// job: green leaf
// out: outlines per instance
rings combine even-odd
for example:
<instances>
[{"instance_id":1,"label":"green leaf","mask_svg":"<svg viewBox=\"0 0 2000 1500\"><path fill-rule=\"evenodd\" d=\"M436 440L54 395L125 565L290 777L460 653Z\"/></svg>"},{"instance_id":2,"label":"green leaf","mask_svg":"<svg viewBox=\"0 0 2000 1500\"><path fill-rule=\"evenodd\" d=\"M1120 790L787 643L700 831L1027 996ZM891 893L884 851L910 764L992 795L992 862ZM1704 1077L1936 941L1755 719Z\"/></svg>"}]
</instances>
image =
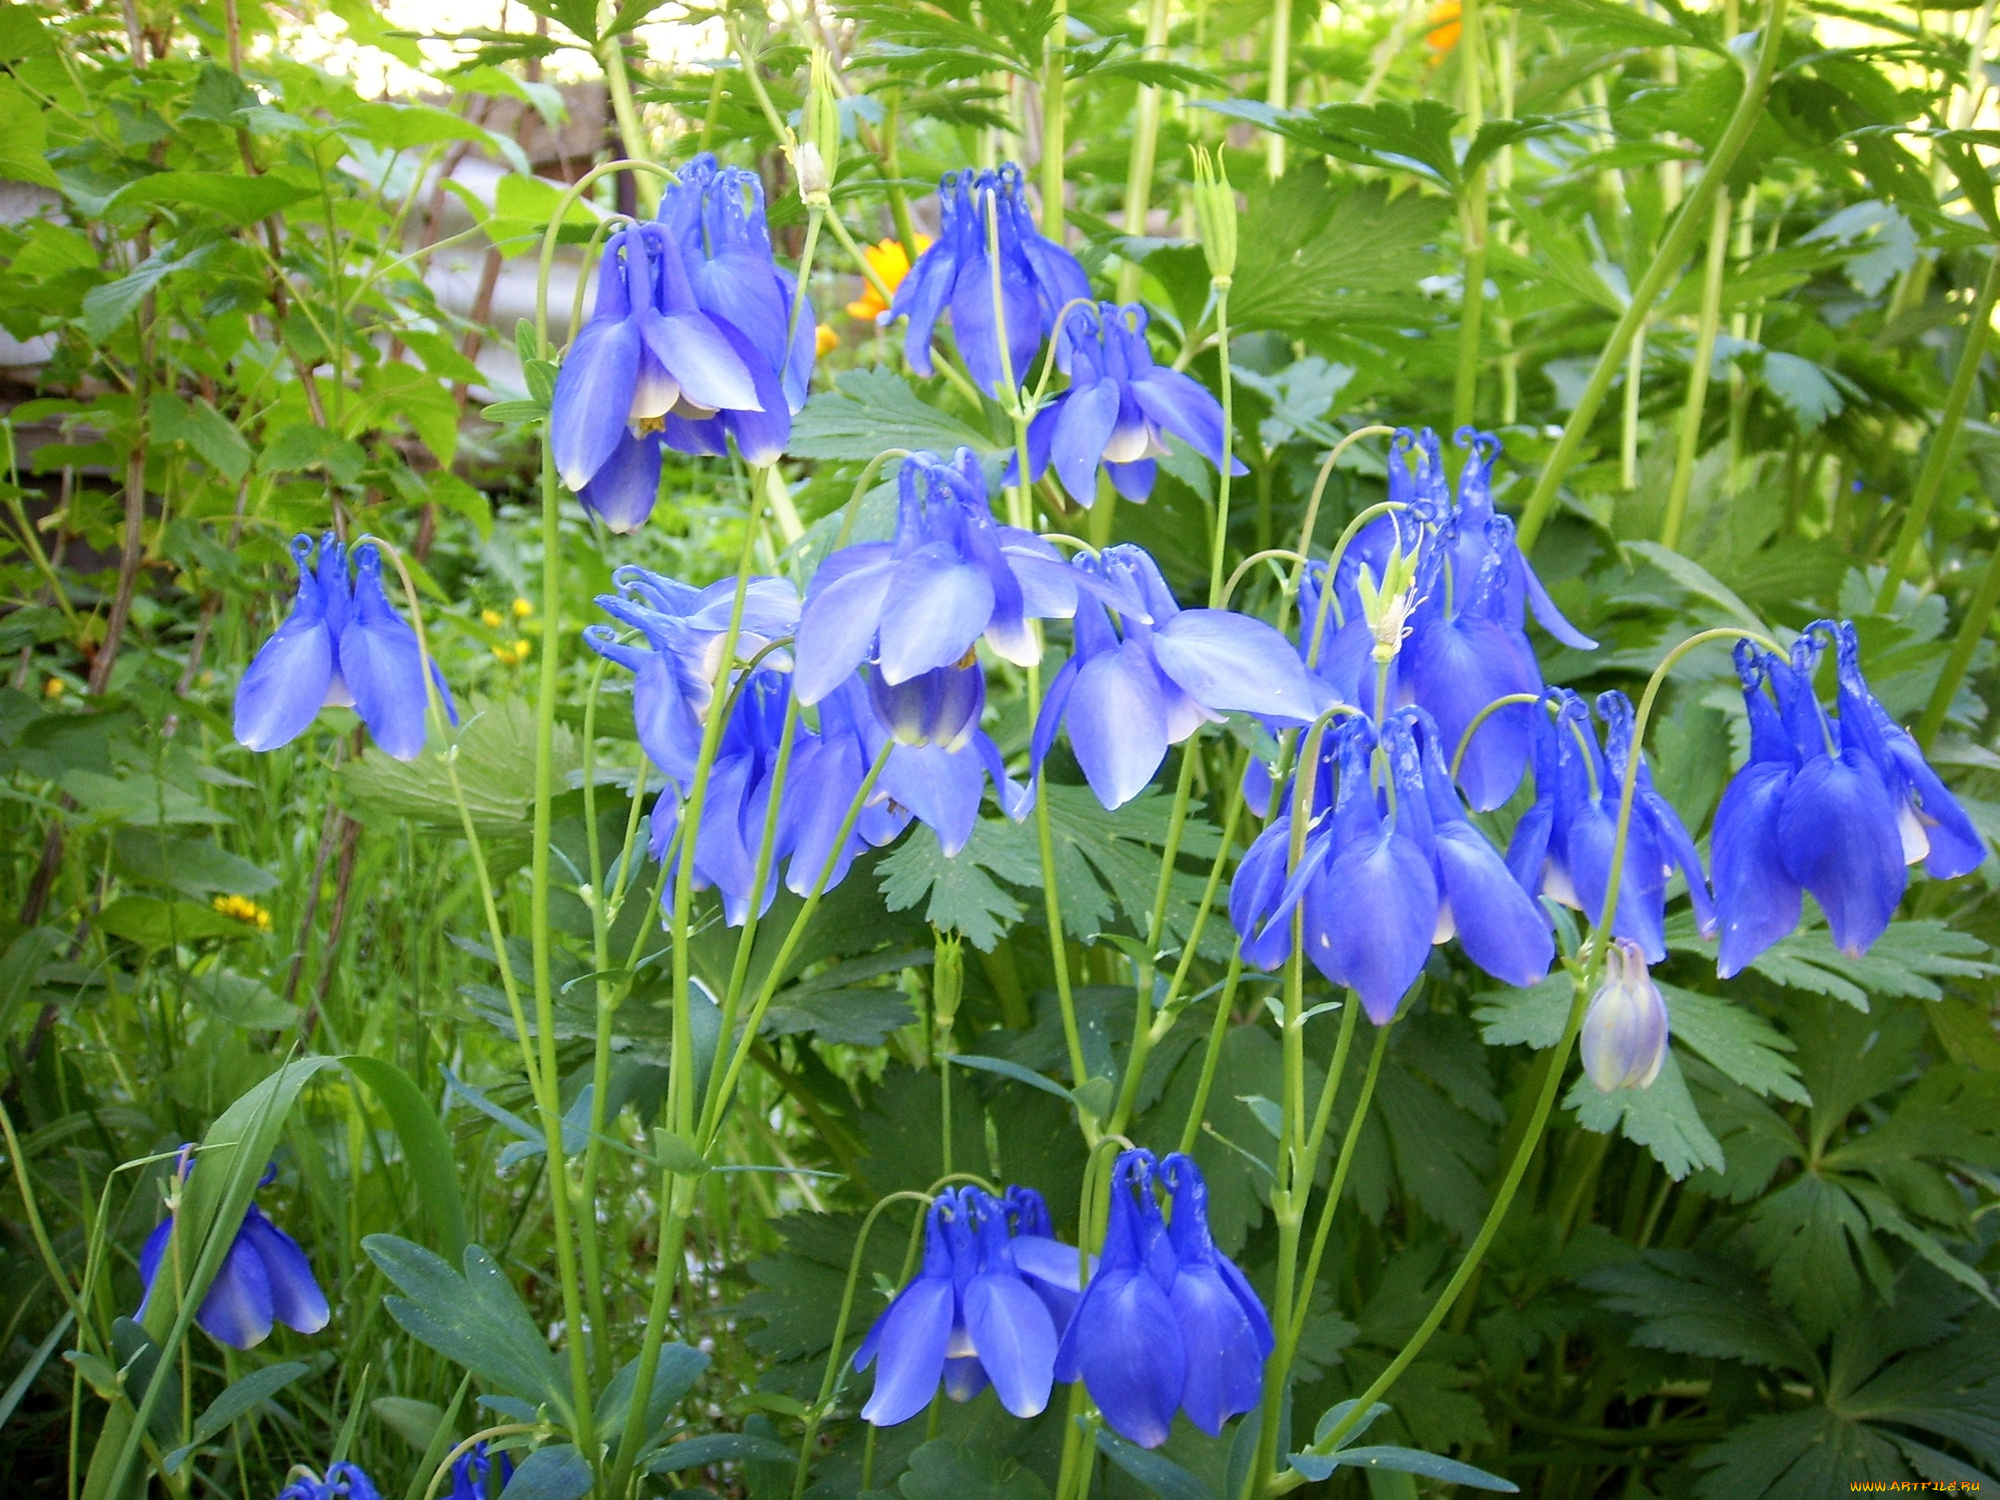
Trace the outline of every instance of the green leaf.
<instances>
[{"instance_id":1,"label":"green leaf","mask_svg":"<svg viewBox=\"0 0 2000 1500\"><path fill-rule=\"evenodd\" d=\"M1658 987L1667 1004L1673 1037L1712 1064L1732 1080L1758 1094L1807 1105L1812 1100L1798 1077L1798 1066L1784 1054L1796 1050L1795 1043L1753 1013L1720 998L1663 984Z\"/></svg>"},{"instance_id":2,"label":"green leaf","mask_svg":"<svg viewBox=\"0 0 2000 1500\"><path fill-rule=\"evenodd\" d=\"M1443 199L1411 192L1392 197L1386 184L1334 187L1321 167L1302 161L1275 183L1252 191L1241 228L1241 248L1229 306L1232 328L1290 330L1352 322L1365 315L1380 323L1385 294L1415 294L1418 281L1432 270L1437 236L1448 205ZM1394 323L1407 321L1398 303Z\"/></svg>"},{"instance_id":3,"label":"green leaf","mask_svg":"<svg viewBox=\"0 0 2000 1500\"><path fill-rule=\"evenodd\" d=\"M1003 1076L1028 1085L1068 1102L1072 1100L1072 1092L1040 1073L1004 1058L965 1054L952 1054L941 1057L940 1061Z\"/></svg>"},{"instance_id":4,"label":"green leaf","mask_svg":"<svg viewBox=\"0 0 2000 1500\"><path fill-rule=\"evenodd\" d=\"M908 1468L897 1485L904 1500L1046 1500L1047 1487L1037 1474L985 1449L936 1438L919 1446L911 1455Z\"/></svg>"},{"instance_id":5,"label":"green leaf","mask_svg":"<svg viewBox=\"0 0 2000 1500\"><path fill-rule=\"evenodd\" d=\"M314 187L273 174L254 175L221 172L167 171L144 177L118 191L104 210L106 217L133 218L137 209L154 206L197 210L214 215L233 228L253 223L313 195Z\"/></svg>"},{"instance_id":6,"label":"green leaf","mask_svg":"<svg viewBox=\"0 0 2000 1500\"><path fill-rule=\"evenodd\" d=\"M481 415L484 420L498 424L538 421L547 416L550 407L545 402L533 400L508 400L487 405L481 409Z\"/></svg>"},{"instance_id":7,"label":"green leaf","mask_svg":"<svg viewBox=\"0 0 2000 1500\"><path fill-rule=\"evenodd\" d=\"M889 1035L918 1019L908 997L894 988L857 988L816 992L771 1006L767 1013L763 1031L768 1035L814 1034L823 1042L866 1047L882 1046Z\"/></svg>"},{"instance_id":8,"label":"green leaf","mask_svg":"<svg viewBox=\"0 0 2000 1500\"><path fill-rule=\"evenodd\" d=\"M39 104L10 78L0 76L0 180L23 182L59 190L62 185L47 161L45 120ZM11 54L30 40L18 18L33 20L26 7L8 6L3 13L11 23L8 29L10 44L6 50ZM32 22L36 31L40 30L39 21Z\"/></svg>"},{"instance_id":9,"label":"green leaf","mask_svg":"<svg viewBox=\"0 0 2000 1500\"><path fill-rule=\"evenodd\" d=\"M938 929L960 933L980 951L991 951L1006 929L1022 917L1024 906L996 882L1002 880L1025 887L1040 882L1040 861L1018 826L996 819L980 819L966 845L955 856L945 857L934 830L920 823L903 843L880 862L878 877L880 890L889 911L909 910L928 897L924 918Z\"/></svg>"},{"instance_id":10,"label":"green leaf","mask_svg":"<svg viewBox=\"0 0 2000 1500\"><path fill-rule=\"evenodd\" d=\"M92 340L102 342L132 315L146 296L155 290L165 277L177 271L196 268L208 260L217 247L211 243L180 258L171 257L168 246L158 250L127 275L91 288L81 299L85 330Z\"/></svg>"},{"instance_id":11,"label":"green leaf","mask_svg":"<svg viewBox=\"0 0 2000 1500\"><path fill-rule=\"evenodd\" d=\"M1622 1088L1607 1094L1599 1091L1584 1074L1579 1076L1563 1103L1576 1111L1580 1125L1603 1134L1616 1130L1635 1143L1647 1147L1672 1178L1679 1181L1698 1168L1722 1169L1727 1163L1721 1148L1695 1106L1674 1053L1670 1048L1652 1085L1642 1088Z\"/></svg>"},{"instance_id":12,"label":"green leaf","mask_svg":"<svg viewBox=\"0 0 2000 1500\"><path fill-rule=\"evenodd\" d=\"M451 751L475 829L485 838L527 838L532 823L535 765L535 723L532 705L523 698L477 702L459 728ZM433 830L459 835L463 829L449 778L439 755L443 748L435 740L415 762L400 762L371 747L360 760L350 762L339 772L344 804L363 821L401 817ZM555 730L554 776L560 786L582 765L574 733L560 723Z\"/></svg>"},{"instance_id":13,"label":"green leaf","mask_svg":"<svg viewBox=\"0 0 2000 1500\"><path fill-rule=\"evenodd\" d=\"M1891 1442L1865 1425L1847 1422L1823 1406L1780 1415L1756 1417L1732 1430L1723 1442L1702 1452L1694 1462L1714 1471L1702 1478L1695 1492L1704 1500L1820 1500L1829 1495L1846 1494L1865 1485L1887 1488L1887 1482L1908 1477L1908 1472Z\"/></svg>"},{"instance_id":14,"label":"green leaf","mask_svg":"<svg viewBox=\"0 0 2000 1500\"><path fill-rule=\"evenodd\" d=\"M413 1337L509 1395L568 1412L568 1395L547 1340L494 1260L477 1244L465 1248L463 1276L431 1251L392 1235L376 1234L364 1238L363 1249L404 1296L384 1299L391 1316Z\"/></svg>"},{"instance_id":15,"label":"green leaf","mask_svg":"<svg viewBox=\"0 0 2000 1500\"><path fill-rule=\"evenodd\" d=\"M356 478L366 463L366 454L357 444L315 424L298 422L281 429L267 443L258 461L259 472L275 474L300 472L323 466L335 482L345 484Z\"/></svg>"},{"instance_id":16,"label":"green leaf","mask_svg":"<svg viewBox=\"0 0 2000 1500\"><path fill-rule=\"evenodd\" d=\"M1350 1467L1365 1471L1376 1470L1420 1475L1450 1484L1517 1494L1519 1487L1512 1482L1462 1462L1410 1448L1394 1446L1372 1446L1344 1449L1332 1455L1294 1454L1288 1460L1291 1466L1307 1478L1315 1481L1327 1479L1337 1467Z\"/></svg>"},{"instance_id":17,"label":"green leaf","mask_svg":"<svg viewBox=\"0 0 2000 1500\"><path fill-rule=\"evenodd\" d=\"M153 438L162 442L184 442L209 465L233 484L240 482L249 469L252 455L249 445L238 430L208 401L198 397L190 402L166 393L155 393L149 407Z\"/></svg>"},{"instance_id":18,"label":"green leaf","mask_svg":"<svg viewBox=\"0 0 2000 1500\"><path fill-rule=\"evenodd\" d=\"M260 865L226 851L211 840L174 835L161 830L123 826L112 831L113 865L123 878L171 887L194 897L224 893L255 897L278 887L278 878Z\"/></svg>"},{"instance_id":19,"label":"green leaf","mask_svg":"<svg viewBox=\"0 0 2000 1500\"><path fill-rule=\"evenodd\" d=\"M112 1347L125 1396L137 1407L159 1375L161 1388L150 1415L149 1428L157 1442L168 1442L178 1435L181 1382L178 1366L172 1361L162 1361L162 1351L146 1330L129 1317L115 1317L112 1327Z\"/></svg>"},{"instance_id":20,"label":"green leaf","mask_svg":"<svg viewBox=\"0 0 2000 1500\"><path fill-rule=\"evenodd\" d=\"M20 1008L40 982L44 968L68 945L69 935L54 926L41 926L19 933L0 956L0 1040L10 1036L14 1020Z\"/></svg>"},{"instance_id":21,"label":"green leaf","mask_svg":"<svg viewBox=\"0 0 2000 1500\"><path fill-rule=\"evenodd\" d=\"M299 1008L282 1000L260 980L215 967L193 977L189 984L203 999L213 1013L229 1024L253 1030L281 1030L297 1023L300 1015Z\"/></svg>"},{"instance_id":22,"label":"green leaf","mask_svg":"<svg viewBox=\"0 0 2000 1500\"><path fill-rule=\"evenodd\" d=\"M999 441L922 400L904 377L883 366L846 372L835 381L833 391L818 394L794 420L787 451L795 457L828 460L868 461L893 448L949 454L959 446L968 446L985 456L1007 450L1011 441Z\"/></svg>"},{"instance_id":23,"label":"green leaf","mask_svg":"<svg viewBox=\"0 0 2000 1500\"><path fill-rule=\"evenodd\" d=\"M264 1367L243 1377L223 1390L195 1422L188 1443L167 1454L162 1465L165 1473L172 1475L197 1448L215 1438L240 1417L247 1415L286 1386L309 1372L309 1365L288 1361Z\"/></svg>"},{"instance_id":24,"label":"green leaf","mask_svg":"<svg viewBox=\"0 0 2000 1500\"><path fill-rule=\"evenodd\" d=\"M520 1463L501 1494L501 1500L581 1500L592 1491L594 1479L589 1465L575 1445L563 1443L538 1448Z\"/></svg>"},{"instance_id":25,"label":"green leaf","mask_svg":"<svg viewBox=\"0 0 2000 1500\"><path fill-rule=\"evenodd\" d=\"M350 1072L371 1090L388 1115L402 1148L403 1162L446 1260L463 1260L470 1238L451 1139L435 1109L406 1071L385 1059L351 1055L341 1059Z\"/></svg>"},{"instance_id":26,"label":"green leaf","mask_svg":"<svg viewBox=\"0 0 2000 1500\"><path fill-rule=\"evenodd\" d=\"M656 1474L674 1473L718 1463L754 1460L789 1465L796 1462L796 1453L768 1438L745 1433L712 1433L676 1441L655 1453L645 1464L646 1471Z\"/></svg>"},{"instance_id":27,"label":"green leaf","mask_svg":"<svg viewBox=\"0 0 2000 1500\"><path fill-rule=\"evenodd\" d=\"M658 1435L669 1420L674 1408L684 1399L711 1361L707 1353L684 1343L669 1341L661 1346L642 1430L649 1440ZM593 1412L596 1430L607 1433L622 1432L637 1382L638 1362L636 1358L619 1368L598 1398Z\"/></svg>"},{"instance_id":28,"label":"green leaf","mask_svg":"<svg viewBox=\"0 0 2000 1500\"><path fill-rule=\"evenodd\" d=\"M1217 1500L1212 1488L1198 1477L1162 1454L1139 1447L1100 1425L1096 1433L1096 1446L1118 1467L1161 1500Z\"/></svg>"},{"instance_id":29,"label":"green leaf","mask_svg":"<svg viewBox=\"0 0 2000 1500\"><path fill-rule=\"evenodd\" d=\"M1480 994L1474 1016L1482 1024L1482 1038L1488 1046L1527 1045L1540 1051L1557 1045L1566 1027L1575 992L1575 981L1566 973L1556 972L1530 989L1503 989Z\"/></svg>"},{"instance_id":30,"label":"green leaf","mask_svg":"<svg viewBox=\"0 0 2000 1500\"><path fill-rule=\"evenodd\" d=\"M444 1409L431 1402L401 1396L382 1396L369 1401L369 1410L421 1454L426 1450L435 1437L446 1416Z\"/></svg>"},{"instance_id":31,"label":"green leaf","mask_svg":"<svg viewBox=\"0 0 2000 1500\"><path fill-rule=\"evenodd\" d=\"M1810 1374L1818 1368L1814 1353L1791 1320L1772 1305L1761 1284L1745 1269L1714 1255L1682 1250L1653 1250L1634 1260L1600 1267L1578 1278L1584 1287L1606 1294L1601 1305L1639 1320L1631 1339L1634 1345L1706 1358L1739 1360L1766 1369Z\"/></svg>"},{"instance_id":32,"label":"green leaf","mask_svg":"<svg viewBox=\"0 0 2000 1500\"><path fill-rule=\"evenodd\" d=\"M207 938L240 938L260 936L257 927L225 915L208 906L185 901L166 901L151 897L127 896L117 899L99 913L96 925L103 931L152 950Z\"/></svg>"},{"instance_id":33,"label":"green leaf","mask_svg":"<svg viewBox=\"0 0 2000 1500\"><path fill-rule=\"evenodd\" d=\"M1691 47L1711 45L1704 35L1607 0L1507 0L1527 14L1538 16L1581 41L1608 47Z\"/></svg>"},{"instance_id":34,"label":"green leaf","mask_svg":"<svg viewBox=\"0 0 2000 1500\"><path fill-rule=\"evenodd\" d=\"M1765 951L1750 967L1777 984L1837 998L1866 1013L1869 995L1900 996L1929 1000L1941 998L1944 990L1932 980L1950 978L1982 979L2000 972L2000 967L1981 959L1988 947L1980 939L1934 920L1894 921L1862 958L1850 958L1837 951L1826 928L1817 927L1793 933Z\"/></svg>"}]
</instances>

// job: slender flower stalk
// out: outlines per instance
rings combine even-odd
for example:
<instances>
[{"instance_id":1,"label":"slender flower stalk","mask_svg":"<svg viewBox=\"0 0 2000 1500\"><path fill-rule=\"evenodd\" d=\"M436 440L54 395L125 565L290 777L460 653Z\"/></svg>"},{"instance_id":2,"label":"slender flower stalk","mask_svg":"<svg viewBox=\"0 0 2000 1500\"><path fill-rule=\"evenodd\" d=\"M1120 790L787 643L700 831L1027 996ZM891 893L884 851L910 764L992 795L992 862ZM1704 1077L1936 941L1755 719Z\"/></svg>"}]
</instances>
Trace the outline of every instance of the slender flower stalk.
<instances>
[{"instance_id":1,"label":"slender flower stalk","mask_svg":"<svg viewBox=\"0 0 2000 1500\"><path fill-rule=\"evenodd\" d=\"M1669 278L1678 272L1697 236L1708 225L1712 205L1762 113L1782 45L1788 0L1770 0L1758 53L1738 103L1698 179L1636 285L1550 455L1525 506L1519 528L1521 549L1529 553L1554 507L1559 486L1575 462L1613 380Z\"/></svg>"},{"instance_id":2,"label":"slender flower stalk","mask_svg":"<svg viewBox=\"0 0 2000 1500\"><path fill-rule=\"evenodd\" d=\"M1678 433L1674 468L1661 531L1661 544L1671 550L1678 547L1692 485L1703 415L1718 331L1732 207L1726 192L1714 198L1696 339L1687 392Z\"/></svg>"},{"instance_id":3,"label":"slender flower stalk","mask_svg":"<svg viewBox=\"0 0 2000 1500\"><path fill-rule=\"evenodd\" d=\"M1462 427L1475 421L1480 364L1480 342L1484 307L1489 228L1489 163L1481 162L1467 185L1460 209L1464 243L1462 301L1453 403L1453 426ZM1482 0L1463 0L1461 8L1462 43L1459 49L1465 96L1465 120L1468 138L1476 138L1484 122L1483 75L1485 53Z\"/></svg>"}]
</instances>

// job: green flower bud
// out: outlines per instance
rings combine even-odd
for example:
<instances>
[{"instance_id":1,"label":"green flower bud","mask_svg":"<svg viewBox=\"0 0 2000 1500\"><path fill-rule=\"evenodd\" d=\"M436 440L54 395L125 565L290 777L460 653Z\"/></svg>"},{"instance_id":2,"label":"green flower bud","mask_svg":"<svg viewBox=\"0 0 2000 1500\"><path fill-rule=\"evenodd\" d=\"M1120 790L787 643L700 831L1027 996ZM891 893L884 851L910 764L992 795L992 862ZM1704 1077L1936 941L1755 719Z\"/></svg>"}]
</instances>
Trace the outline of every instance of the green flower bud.
<instances>
[{"instance_id":1,"label":"green flower bud","mask_svg":"<svg viewBox=\"0 0 2000 1500\"><path fill-rule=\"evenodd\" d=\"M804 108L802 139L793 156L798 175L801 196L807 203L827 204L837 170L841 140L838 100L830 59L824 49L814 48L811 64L811 79Z\"/></svg>"},{"instance_id":2,"label":"green flower bud","mask_svg":"<svg viewBox=\"0 0 2000 1500\"><path fill-rule=\"evenodd\" d=\"M1205 148L1193 147L1194 184L1192 198L1198 233L1215 287L1226 287L1231 283L1237 255L1237 214L1235 196L1219 157L1211 157Z\"/></svg>"},{"instance_id":3,"label":"green flower bud","mask_svg":"<svg viewBox=\"0 0 2000 1500\"><path fill-rule=\"evenodd\" d=\"M933 1008L937 1033L941 1036L950 1032L961 997L963 977L962 938L956 934L937 933L935 941L931 983Z\"/></svg>"}]
</instances>

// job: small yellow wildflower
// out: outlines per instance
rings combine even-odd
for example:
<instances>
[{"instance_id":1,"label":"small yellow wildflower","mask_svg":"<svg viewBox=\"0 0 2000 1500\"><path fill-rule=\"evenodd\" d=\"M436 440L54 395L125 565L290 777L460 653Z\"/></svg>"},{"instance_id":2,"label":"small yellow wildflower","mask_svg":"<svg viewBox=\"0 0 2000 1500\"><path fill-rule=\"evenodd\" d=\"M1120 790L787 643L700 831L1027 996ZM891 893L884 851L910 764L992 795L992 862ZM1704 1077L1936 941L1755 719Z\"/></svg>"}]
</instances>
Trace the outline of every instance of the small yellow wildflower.
<instances>
[{"instance_id":1,"label":"small yellow wildflower","mask_svg":"<svg viewBox=\"0 0 2000 1500\"><path fill-rule=\"evenodd\" d=\"M824 356L839 346L840 340L838 333L827 323L818 323L815 332L815 347L817 356Z\"/></svg>"},{"instance_id":2,"label":"small yellow wildflower","mask_svg":"<svg viewBox=\"0 0 2000 1500\"><path fill-rule=\"evenodd\" d=\"M503 624L503 617L499 611L490 608L483 611L481 615L482 622L488 629L497 629Z\"/></svg>"},{"instance_id":3,"label":"small yellow wildflower","mask_svg":"<svg viewBox=\"0 0 2000 1500\"><path fill-rule=\"evenodd\" d=\"M516 597L513 601L511 606L513 615L518 619L525 619L534 614L534 605L527 599L523 597Z\"/></svg>"},{"instance_id":4,"label":"small yellow wildflower","mask_svg":"<svg viewBox=\"0 0 2000 1500\"><path fill-rule=\"evenodd\" d=\"M531 642L525 638L519 638L513 644L513 656L516 663L523 663L529 658L532 649Z\"/></svg>"},{"instance_id":5,"label":"small yellow wildflower","mask_svg":"<svg viewBox=\"0 0 2000 1500\"><path fill-rule=\"evenodd\" d=\"M911 261L900 241L892 237L862 248L862 255L892 295L911 270ZM861 321L873 323L879 314L887 311L887 305L877 294L872 284L864 283L862 297L846 305L849 316ZM932 238L918 233L915 240L919 256L933 244Z\"/></svg>"},{"instance_id":6,"label":"small yellow wildflower","mask_svg":"<svg viewBox=\"0 0 2000 1500\"><path fill-rule=\"evenodd\" d=\"M51 676L45 680L43 690L45 698L52 699L60 698L66 691L66 685L61 678Z\"/></svg>"},{"instance_id":7,"label":"small yellow wildflower","mask_svg":"<svg viewBox=\"0 0 2000 1500\"><path fill-rule=\"evenodd\" d=\"M1440 0L1430 10L1428 18L1430 28L1426 37L1426 45L1431 53L1431 66L1438 66L1459 42L1462 28L1461 17L1462 13L1461 0Z\"/></svg>"},{"instance_id":8,"label":"small yellow wildflower","mask_svg":"<svg viewBox=\"0 0 2000 1500\"><path fill-rule=\"evenodd\" d=\"M272 929L272 919L269 910L251 898L241 895L227 894L214 897L212 903L213 909L223 916L255 927L261 932L269 933Z\"/></svg>"}]
</instances>

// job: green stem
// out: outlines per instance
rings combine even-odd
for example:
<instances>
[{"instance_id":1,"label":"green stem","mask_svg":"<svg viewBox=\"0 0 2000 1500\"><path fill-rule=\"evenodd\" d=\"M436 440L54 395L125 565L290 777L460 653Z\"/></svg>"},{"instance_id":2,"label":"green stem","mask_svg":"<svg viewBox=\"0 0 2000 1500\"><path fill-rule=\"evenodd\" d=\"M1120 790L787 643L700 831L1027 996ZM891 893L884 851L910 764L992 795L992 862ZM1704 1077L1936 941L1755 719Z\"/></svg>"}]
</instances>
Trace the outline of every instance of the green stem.
<instances>
[{"instance_id":1,"label":"green stem","mask_svg":"<svg viewBox=\"0 0 2000 1500\"><path fill-rule=\"evenodd\" d=\"M650 159L633 96L621 36L606 39L599 48L599 60L603 69L623 152L630 162L644 162ZM642 216L650 213L653 205L639 198L638 207Z\"/></svg>"},{"instance_id":2,"label":"green stem","mask_svg":"<svg viewBox=\"0 0 2000 1500\"><path fill-rule=\"evenodd\" d=\"M1701 424L1720 319L1720 308L1730 229L1731 204L1727 194L1718 194L1714 202L1693 364L1678 437L1675 465L1661 532L1661 544L1670 549L1677 548L1684 522L1698 449Z\"/></svg>"},{"instance_id":3,"label":"green stem","mask_svg":"<svg viewBox=\"0 0 2000 1500\"><path fill-rule=\"evenodd\" d=\"M1221 1046L1233 1013L1233 1002L1242 972L1242 959L1240 949L1232 955L1221 991L1216 1000L1217 1009L1205 1050L1195 1093L1178 1148L1184 1154L1191 1154L1198 1138L1219 1061Z\"/></svg>"},{"instance_id":4,"label":"green stem","mask_svg":"<svg viewBox=\"0 0 2000 1500\"><path fill-rule=\"evenodd\" d=\"M1759 119L1782 46L1787 0L1771 0L1754 67L1723 134L1641 278L1618 321L1525 506L1518 531L1523 552L1531 550L1555 503L1559 486L1575 462L1588 431L1631 344L1669 278L1676 273L1709 218L1711 206Z\"/></svg>"},{"instance_id":5,"label":"green stem","mask_svg":"<svg viewBox=\"0 0 2000 1500\"><path fill-rule=\"evenodd\" d=\"M1482 162L1471 177L1463 210L1464 252L1461 315L1453 400L1453 425L1458 428L1475 421L1489 230L1489 181L1487 164ZM1480 0L1464 0L1461 10L1460 62L1465 88L1465 122L1469 140L1477 136L1483 124L1483 7Z\"/></svg>"},{"instance_id":6,"label":"green stem","mask_svg":"<svg viewBox=\"0 0 2000 1500\"><path fill-rule=\"evenodd\" d=\"M1146 84L1139 88L1124 200L1124 232L1129 236L1145 236L1155 166L1163 90ZM1149 0L1142 55L1149 61L1164 60L1169 34L1170 0ZM1117 285L1117 300L1121 303L1133 302L1138 296L1142 267L1130 261L1121 264Z\"/></svg>"},{"instance_id":7,"label":"green stem","mask_svg":"<svg viewBox=\"0 0 2000 1500\"><path fill-rule=\"evenodd\" d=\"M1273 110L1285 110L1290 108L1289 79L1289 47L1292 11L1291 0L1272 0L1267 79L1266 102ZM1267 132L1267 175L1272 181L1282 177L1286 169L1286 139L1280 132Z\"/></svg>"},{"instance_id":8,"label":"green stem","mask_svg":"<svg viewBox=\"0 0 2000 1500\"><path fill-rule=\"evenodd\" d=\"M1216 607L1222 595L1230 507L1234 436L1231 363L1228 316L1229 281L1216 277L1214 285L1217 353L1219 358L1223 426L1214 533L1211 546L1210 607Z\"/></svg>"},{"instance_id":9,"label":"green stem","mask_svg":"<svg viewBox=\"0 0 2000 1500\"><path fill-rule=\"evenodd\" d=\"M1887 572L1876 601L1876 612L1886 614L1893 609L1903 577L1927 524L1930 511L1955 460L1960 430L1990 335L1995 302L2000 299L2000 247L1989 253L1989 263L1967 329L1945 405L1929 442L1922 467L1888 561Z\"/></svg>"},{"instance_id":10,"label":"green stem","mask_svg":"<svg viewBox=\"0 0 2000 1500\"><path fill-rule=\"evenodd\" d=\"M607 1120L605 1100L609 1089L613 1019L624 990L606 977L597 980L589 1133L585 1144L579 1200L587 1209L580 1217L583 1275L589 1314L594 1377L600 1386L610 1378L612 1343L595 1213L589 1209L595 1204ZM601 656L593 671L586 697L583 736L583 793L590 880L585 892L592 920L593 965L601 976L610 969L609 932L595 794L596 713L599 691L610 662Z\"/></svg>"},{"instance_id":11,"label":"green stem","mask_svg":"<svg viewBox=\"0 0 2000 1500\"><path fill-rule=\"evenodd\" d=\"M1068 0L1052 0L1051 24L1044 45L1044 62L1041 92L1041 158L1042 234L1061 245L1064 238L1064 186L1066 143L1065 59Z\"/></svg>"},{"instance_id":12,"label":"green stem","mask_svg":"<svg viewBox=\"0 0 2000 1500\"><path fill-rule=\"evenodd\" d=\"M1107 1128L1111 1134L1123 1133L1135 1103L1141 1075L1155 1039L1152 1000L1159 950L1165 935L1165 917L1191 796L1196 765L1197 741L1192 738L1183 746L1180 771L1162 851L1154 903L1146 932L1147 956L1135 964L1135 1011L1131 1041L1118 1099Z\"/></svg>"},{"instance_id":13,"label":"green stem","mask_svg":"<svg viewBox=\"0 0 2000 1500\"><path fill-rule=\"evenodd\" d=\"M1295 1314L1291 1347L1295 1352L1309 1309L1311 1289L1316 1283L1323 1256L1379 1074L1391 1028L1385 1026L1377 1029L1362 1087L1350 1119L1324 1200L1313 1243L1300 1284L1302 1289L1301 1304Z\"/></svg>"},{"instance_id":14,"label":"green stem","mask_svg":"<svg viewBox=\"0 0 2000 1500\"><path fill-rule=\"evenodd\" d=\"M1919 745L1927 752L1943 724L1951 703L2000 602L2000 541L1996 543L1915 733Z\"/></svg>"}]
</instances>

